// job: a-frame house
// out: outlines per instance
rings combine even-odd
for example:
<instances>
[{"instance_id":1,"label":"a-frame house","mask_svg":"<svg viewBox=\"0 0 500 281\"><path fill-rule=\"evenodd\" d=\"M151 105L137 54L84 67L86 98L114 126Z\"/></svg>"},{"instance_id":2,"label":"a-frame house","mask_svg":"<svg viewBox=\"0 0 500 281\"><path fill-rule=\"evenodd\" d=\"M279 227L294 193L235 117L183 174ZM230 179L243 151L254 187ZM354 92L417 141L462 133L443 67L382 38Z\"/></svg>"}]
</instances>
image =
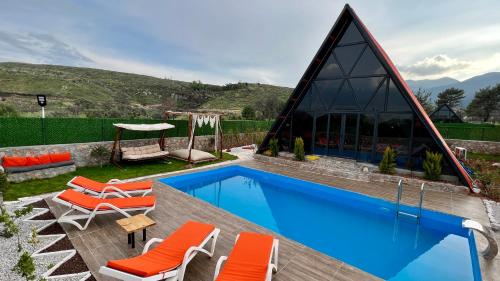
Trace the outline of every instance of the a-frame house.
<instances>
[{"instance_id":1,"label":"a-frame house","mask_svg":"<svg viewBox=\"0 0 500 281\"><path fill-rule=\"evenodd\" d=\"M443 175L454 176L464 185L472 189L472 183L468 175L453 154L417 99L385 52L370 33L349 5L345 5L343 10L292 93L283 110L277 118L260 147L258 153L262 153L268 149L269 141L273 138L278 139L281 150L292 151L295 137L301 137L304 141L306 153L343 157L376 164L380 161L385 148L389 145L397 151L397 166L412 170L421 170L426 151L437 151L443 154Z\"/></svg>"},{"instance_id":2,"label":"a-frame house","mask_svg":"<svg viewBox=\"0 0 500 281\"><path fill-rule=\"evenodd\" d=\"M446 104L444 104L440 106L432 113L431 113L430 117L433 122L455 123L460 123L464 122L462 120L451 107Z\"/></svg>"}]
</instances>

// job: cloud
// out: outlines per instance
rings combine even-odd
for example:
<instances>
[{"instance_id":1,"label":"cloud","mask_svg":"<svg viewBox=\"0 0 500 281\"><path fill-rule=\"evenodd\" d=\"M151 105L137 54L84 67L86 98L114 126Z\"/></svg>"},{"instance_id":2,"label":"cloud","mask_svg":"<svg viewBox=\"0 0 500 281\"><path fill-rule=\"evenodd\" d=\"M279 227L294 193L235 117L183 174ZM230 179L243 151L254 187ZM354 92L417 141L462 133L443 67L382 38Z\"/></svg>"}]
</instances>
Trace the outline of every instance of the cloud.
<instances>
[{"instance_id":1,"label":"cloud","mask_svg":"<svg viewBox=\"0 0 500 281\"><path fill-rule=\"evenodd\" d=\"M407 75L413 77L418 76L416 77L439 76L443 76L458 72L470 66L471 62L455 58L451 58L448 56L443 54L439 54L431 57L427 57L420 61L408 66L400 66L401 71Z\"/></svg>"},{"instance_id":2,"label":"cloud","mask_svg":"<svg viewBox=\"0 0 500 281\"><path fill-rule=\"evenodd\" d=\"M49 34L39 33L21 33L9 32L0 30L0 61L18 61L45 64L59 64L79 66L87 65L92 63L92 60L80 53L76 48L71 46Z\"/></svg>"}]
</instances>

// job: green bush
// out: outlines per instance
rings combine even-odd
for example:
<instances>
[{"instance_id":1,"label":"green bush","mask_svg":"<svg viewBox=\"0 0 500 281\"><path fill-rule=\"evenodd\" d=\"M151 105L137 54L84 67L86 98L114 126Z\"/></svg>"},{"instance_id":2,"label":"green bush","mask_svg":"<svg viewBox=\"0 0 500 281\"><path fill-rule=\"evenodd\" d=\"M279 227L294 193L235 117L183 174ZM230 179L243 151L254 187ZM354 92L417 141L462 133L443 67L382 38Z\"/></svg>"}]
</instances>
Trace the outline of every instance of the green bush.
<instances>
[{"instance_id":1,"label":"green bush","mask_svg":"<svg viewBox=\"0 0 500 281\"><path fill-rule=\"evenodd\" d=\"M5 172L0 171L0 192L4 193L6 192L9 185L9 182L7 180L7 176Z\"/></svg>"},{"instance_id":2,"label":"green bush","mask_svg":"<svg viewBox=\"0 0 500 281\"><path fill-rule=\"evenodd\" d=\"M272 157L277 157L278 155L279 150L278 141L276 138L272 138L269 142L269 148Z\"/></svg>"},{"instance_id":3,"label":"green bush","mask_svg":"<svg viewBox=\"0 0 500 281\"><path fill-rule=\"evenodd\" d=\"M102 145L96 145L91 149L90 156L96 160L100 167L102 167L105 162L109 159L111 153L109 149L106 146Z\"/></svg>"},{"instance_id":4,"label":"green bush","mask_svg":"<svg viewBox=\"0 0 500 281\"><path fill-rule=\"evenodd\" d=\"M295 137L294 150L295 159L299 161L303 161L305 160L304 143L302 138L301 137L297 137L296 139Z\"/></svg>"},{"instance_id":5,"label":"green bush","mask_svg":"<svg viewBox=\"0 0 500 281\"><path fill-rule=\"evenodd\" d=\"M391 146L387 146L385 150L384 149L383 157L379 165L379 170L381 173L388 174L392 174L395 172L396 162L396 153L392 148Z\"/></svg>"},{"instance_id":6,"label":"green bush","mask_svg":"<svg viewBox=\"0 0 500 281\"><path fill-rule=\"evenodd\" d=\"M28 281L37 279L36 278L35 273L35 266L34 261L30 254L26 251L24 251L22 255L20 257L17 264L16 263L15 267L11 270L19 274L23 277Z\"/></svg>"},{"instance_id":7,"label":"green bush","mask_svg":"<svg viewBox=\"0 0 500 281\"><path fill-rule=\"evenodd\" d=\"M442 169L442 154L435 152L437 153L426 151L426 158L423 163L424 174L424 178L431 180L438 180L440 177Z\"/></svg>"}]
</instances>

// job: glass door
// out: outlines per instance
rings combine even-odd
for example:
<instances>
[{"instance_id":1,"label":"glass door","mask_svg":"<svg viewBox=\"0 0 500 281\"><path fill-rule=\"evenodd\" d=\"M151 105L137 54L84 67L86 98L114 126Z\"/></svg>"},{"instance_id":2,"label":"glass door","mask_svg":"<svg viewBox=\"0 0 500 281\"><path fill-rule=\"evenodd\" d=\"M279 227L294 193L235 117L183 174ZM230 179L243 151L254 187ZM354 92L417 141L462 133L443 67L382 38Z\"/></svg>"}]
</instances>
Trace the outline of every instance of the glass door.
<instances>
[{"instance_id":1,"label":"glass door","mask_svg":"<svg viewBox=\"0 0 500 281\"><path fill-rule=\"evenodd\" d=\"M347 113L343 115L342 121L343 123L342 134L342 138L341 156L349 158L355 158L356 154L357 136L358 118L358 114Z\"/></svg>"},{"instance_id":2,"label":"glass door","mask_svg":"<svg viewBox=\"0 0 500 281\"><path fill-rule=\"evenodd\" d=\"M324 114L316 116L315 121L315 128L314 149L314 153L317 154L326 155L328 150L328 129L329 115L327 114Z\"/></svg>"},{"instance_id":3,"label":"glass door","mask_svg":"<svg viewBox=\"0 0 500 281\"><path fill-rule=\"evenodd\" d=\"M339 156L340 154L341 139L342 119L342 114L338 113L332 113L331 115L330 113L329 133L329 137L328 154L334 156Z\"/></svg>"}]
</instances>

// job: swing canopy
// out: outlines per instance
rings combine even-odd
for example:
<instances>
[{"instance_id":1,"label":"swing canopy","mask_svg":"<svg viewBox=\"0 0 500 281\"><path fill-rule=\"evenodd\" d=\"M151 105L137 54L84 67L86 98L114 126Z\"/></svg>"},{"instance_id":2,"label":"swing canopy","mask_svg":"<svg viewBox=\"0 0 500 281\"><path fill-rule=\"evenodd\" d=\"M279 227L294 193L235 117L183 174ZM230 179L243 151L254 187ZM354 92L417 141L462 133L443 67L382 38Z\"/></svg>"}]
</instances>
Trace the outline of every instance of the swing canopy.
<instances>
[{"instance_id":1,"label":"swing canopy","mask_svg":"<svg viewBox=\"0 0 500 281\"><path fill-rule=\"evenodd\" d=\"M175 128L175 126L167 123L147 124L131 124L117 123L112 125L116 126L114 127L135 131L160 131Z\"/></svg>"}]
</instances>

